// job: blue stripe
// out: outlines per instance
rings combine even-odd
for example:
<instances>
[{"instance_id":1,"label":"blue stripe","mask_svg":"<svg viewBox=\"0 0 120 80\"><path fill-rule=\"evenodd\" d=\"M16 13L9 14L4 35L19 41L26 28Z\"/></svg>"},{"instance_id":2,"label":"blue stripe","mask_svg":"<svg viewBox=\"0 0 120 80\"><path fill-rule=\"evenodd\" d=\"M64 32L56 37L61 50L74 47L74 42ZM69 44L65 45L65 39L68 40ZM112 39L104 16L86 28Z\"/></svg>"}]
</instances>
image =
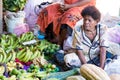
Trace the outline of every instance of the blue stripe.
<instances>
[{"instance_id":1,"label":"blue stripe","mask_svg":"<svg viewBox=\"0 0 120 80\"><path fill-rule=\"evenodd\" d=\"M89 44L90 46L90 44L84 37L83 32L82 30L82 36L84 41L85 39L85 42Z\"/></svg>"},{"instance_id":2,"label":"blue stripe","mask_svg":"<svg viewBox=\"0 0 120 80\"><path fill-rule=\"evenodd\" d=\"M82 49L78 46L76 44L76 49L79 50L84 50Z\"/></svg>"}]
</instances>

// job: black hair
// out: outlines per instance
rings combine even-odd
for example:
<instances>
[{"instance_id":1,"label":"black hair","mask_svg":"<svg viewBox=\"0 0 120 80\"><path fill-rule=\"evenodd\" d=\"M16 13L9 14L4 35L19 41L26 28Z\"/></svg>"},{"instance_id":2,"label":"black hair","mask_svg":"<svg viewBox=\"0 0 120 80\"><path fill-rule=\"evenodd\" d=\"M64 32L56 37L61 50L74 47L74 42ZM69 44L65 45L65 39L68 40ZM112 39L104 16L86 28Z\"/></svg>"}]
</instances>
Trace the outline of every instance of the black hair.
<instances>
[{"instance_id":1,"label":"black hair","mask_svg":"<svg viewBox=\"0 0 120 80\"><path fill-rule=\"evenodd\" d=\"M91 16L94 20L96 20L100 21L101 15L100 11L94 6L88 6L84 8L81 13L82 17L86 16L87 15Z\"/></svg>"}]
</instances>

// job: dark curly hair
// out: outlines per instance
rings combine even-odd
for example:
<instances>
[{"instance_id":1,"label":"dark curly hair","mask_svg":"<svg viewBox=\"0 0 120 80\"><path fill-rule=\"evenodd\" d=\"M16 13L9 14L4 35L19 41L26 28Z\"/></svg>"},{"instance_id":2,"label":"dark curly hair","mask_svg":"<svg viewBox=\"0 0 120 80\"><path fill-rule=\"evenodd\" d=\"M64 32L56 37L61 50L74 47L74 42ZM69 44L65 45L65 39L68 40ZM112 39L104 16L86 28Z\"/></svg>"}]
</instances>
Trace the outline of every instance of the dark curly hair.
<instances>
[{"instance_id":1,"label":"dark curly hair","mask_svg":"<svg viewBox=\"0 0 120 80\"><path fill-rule=\"evenodd\" d=\"M94 6L88 6L84 8L81 13L82 17L86 16L87 15L91 16L94 20L96 20L100 21L101 15L100 11Z\"/></svg>"}]
</instances>

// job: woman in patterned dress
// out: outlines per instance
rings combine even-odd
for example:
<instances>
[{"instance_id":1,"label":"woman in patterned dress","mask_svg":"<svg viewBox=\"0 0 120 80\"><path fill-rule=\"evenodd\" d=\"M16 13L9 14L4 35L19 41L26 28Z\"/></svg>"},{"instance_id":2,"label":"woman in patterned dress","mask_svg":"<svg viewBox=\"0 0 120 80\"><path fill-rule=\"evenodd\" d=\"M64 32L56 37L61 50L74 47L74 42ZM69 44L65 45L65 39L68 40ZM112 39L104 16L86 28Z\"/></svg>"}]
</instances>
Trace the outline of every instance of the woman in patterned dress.
<instances>
[{"instance_id":1,"label":"woman in patterned dress","mask_svg":"<svg viewBox=\"0 0 120 80\"><path fill-rule=\"evenodd\" d=\"M51 39L53 39L57 37L58 38L59 36L59 41L60 43L58 44L62 45L65 38L66 38L67 34L70 35L71 35L72 31L72 30L74 27L77 21L78 21L82 18L81 13L82 9L87 6L90 5L95 5L96 1L95 3L95 0L64 0L64 4L54 3L50 5L41 11L38 18L37 23L40 27L40 30L45 33L46 33L46 36L50 38L51 41L52 41Z\"/></svg>"}]
</instances>

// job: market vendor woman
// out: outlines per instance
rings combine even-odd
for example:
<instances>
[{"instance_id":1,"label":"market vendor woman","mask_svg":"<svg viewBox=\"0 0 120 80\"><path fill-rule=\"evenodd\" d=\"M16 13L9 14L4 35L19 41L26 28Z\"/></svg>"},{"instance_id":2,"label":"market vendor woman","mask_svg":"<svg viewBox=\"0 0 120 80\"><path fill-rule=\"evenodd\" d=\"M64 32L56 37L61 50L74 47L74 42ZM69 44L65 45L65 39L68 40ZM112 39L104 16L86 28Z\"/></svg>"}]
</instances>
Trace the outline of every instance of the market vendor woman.
<instances>
[{"instance_id":1,"label":"market vendor woman","mask_svg":"<svg viewBox=\"0 0 120 80\"><path fill-rule=\"evenodd\" d=\"M73 38L72 43L73 47L71 48L75 48L77 50L76 52L80 60L81 64L83 64L87 63L87 62L92 60L94 58L99 55L99 60L100 58L99 62L100 62L99 66L102 68L104 68L104 64L106 60L106 58L107 48L109 47L108 44L107 35L106 37L105 33L107 29L108 28L104 25L98 24L99 20L100 22L101 14L98 9L94 6L89 6L85 8L84 8L81 13L81 14L83 18L83 25L77 25L76 23L75 29L73 31L72 40Z\"/></svg>"}]
</instances>

